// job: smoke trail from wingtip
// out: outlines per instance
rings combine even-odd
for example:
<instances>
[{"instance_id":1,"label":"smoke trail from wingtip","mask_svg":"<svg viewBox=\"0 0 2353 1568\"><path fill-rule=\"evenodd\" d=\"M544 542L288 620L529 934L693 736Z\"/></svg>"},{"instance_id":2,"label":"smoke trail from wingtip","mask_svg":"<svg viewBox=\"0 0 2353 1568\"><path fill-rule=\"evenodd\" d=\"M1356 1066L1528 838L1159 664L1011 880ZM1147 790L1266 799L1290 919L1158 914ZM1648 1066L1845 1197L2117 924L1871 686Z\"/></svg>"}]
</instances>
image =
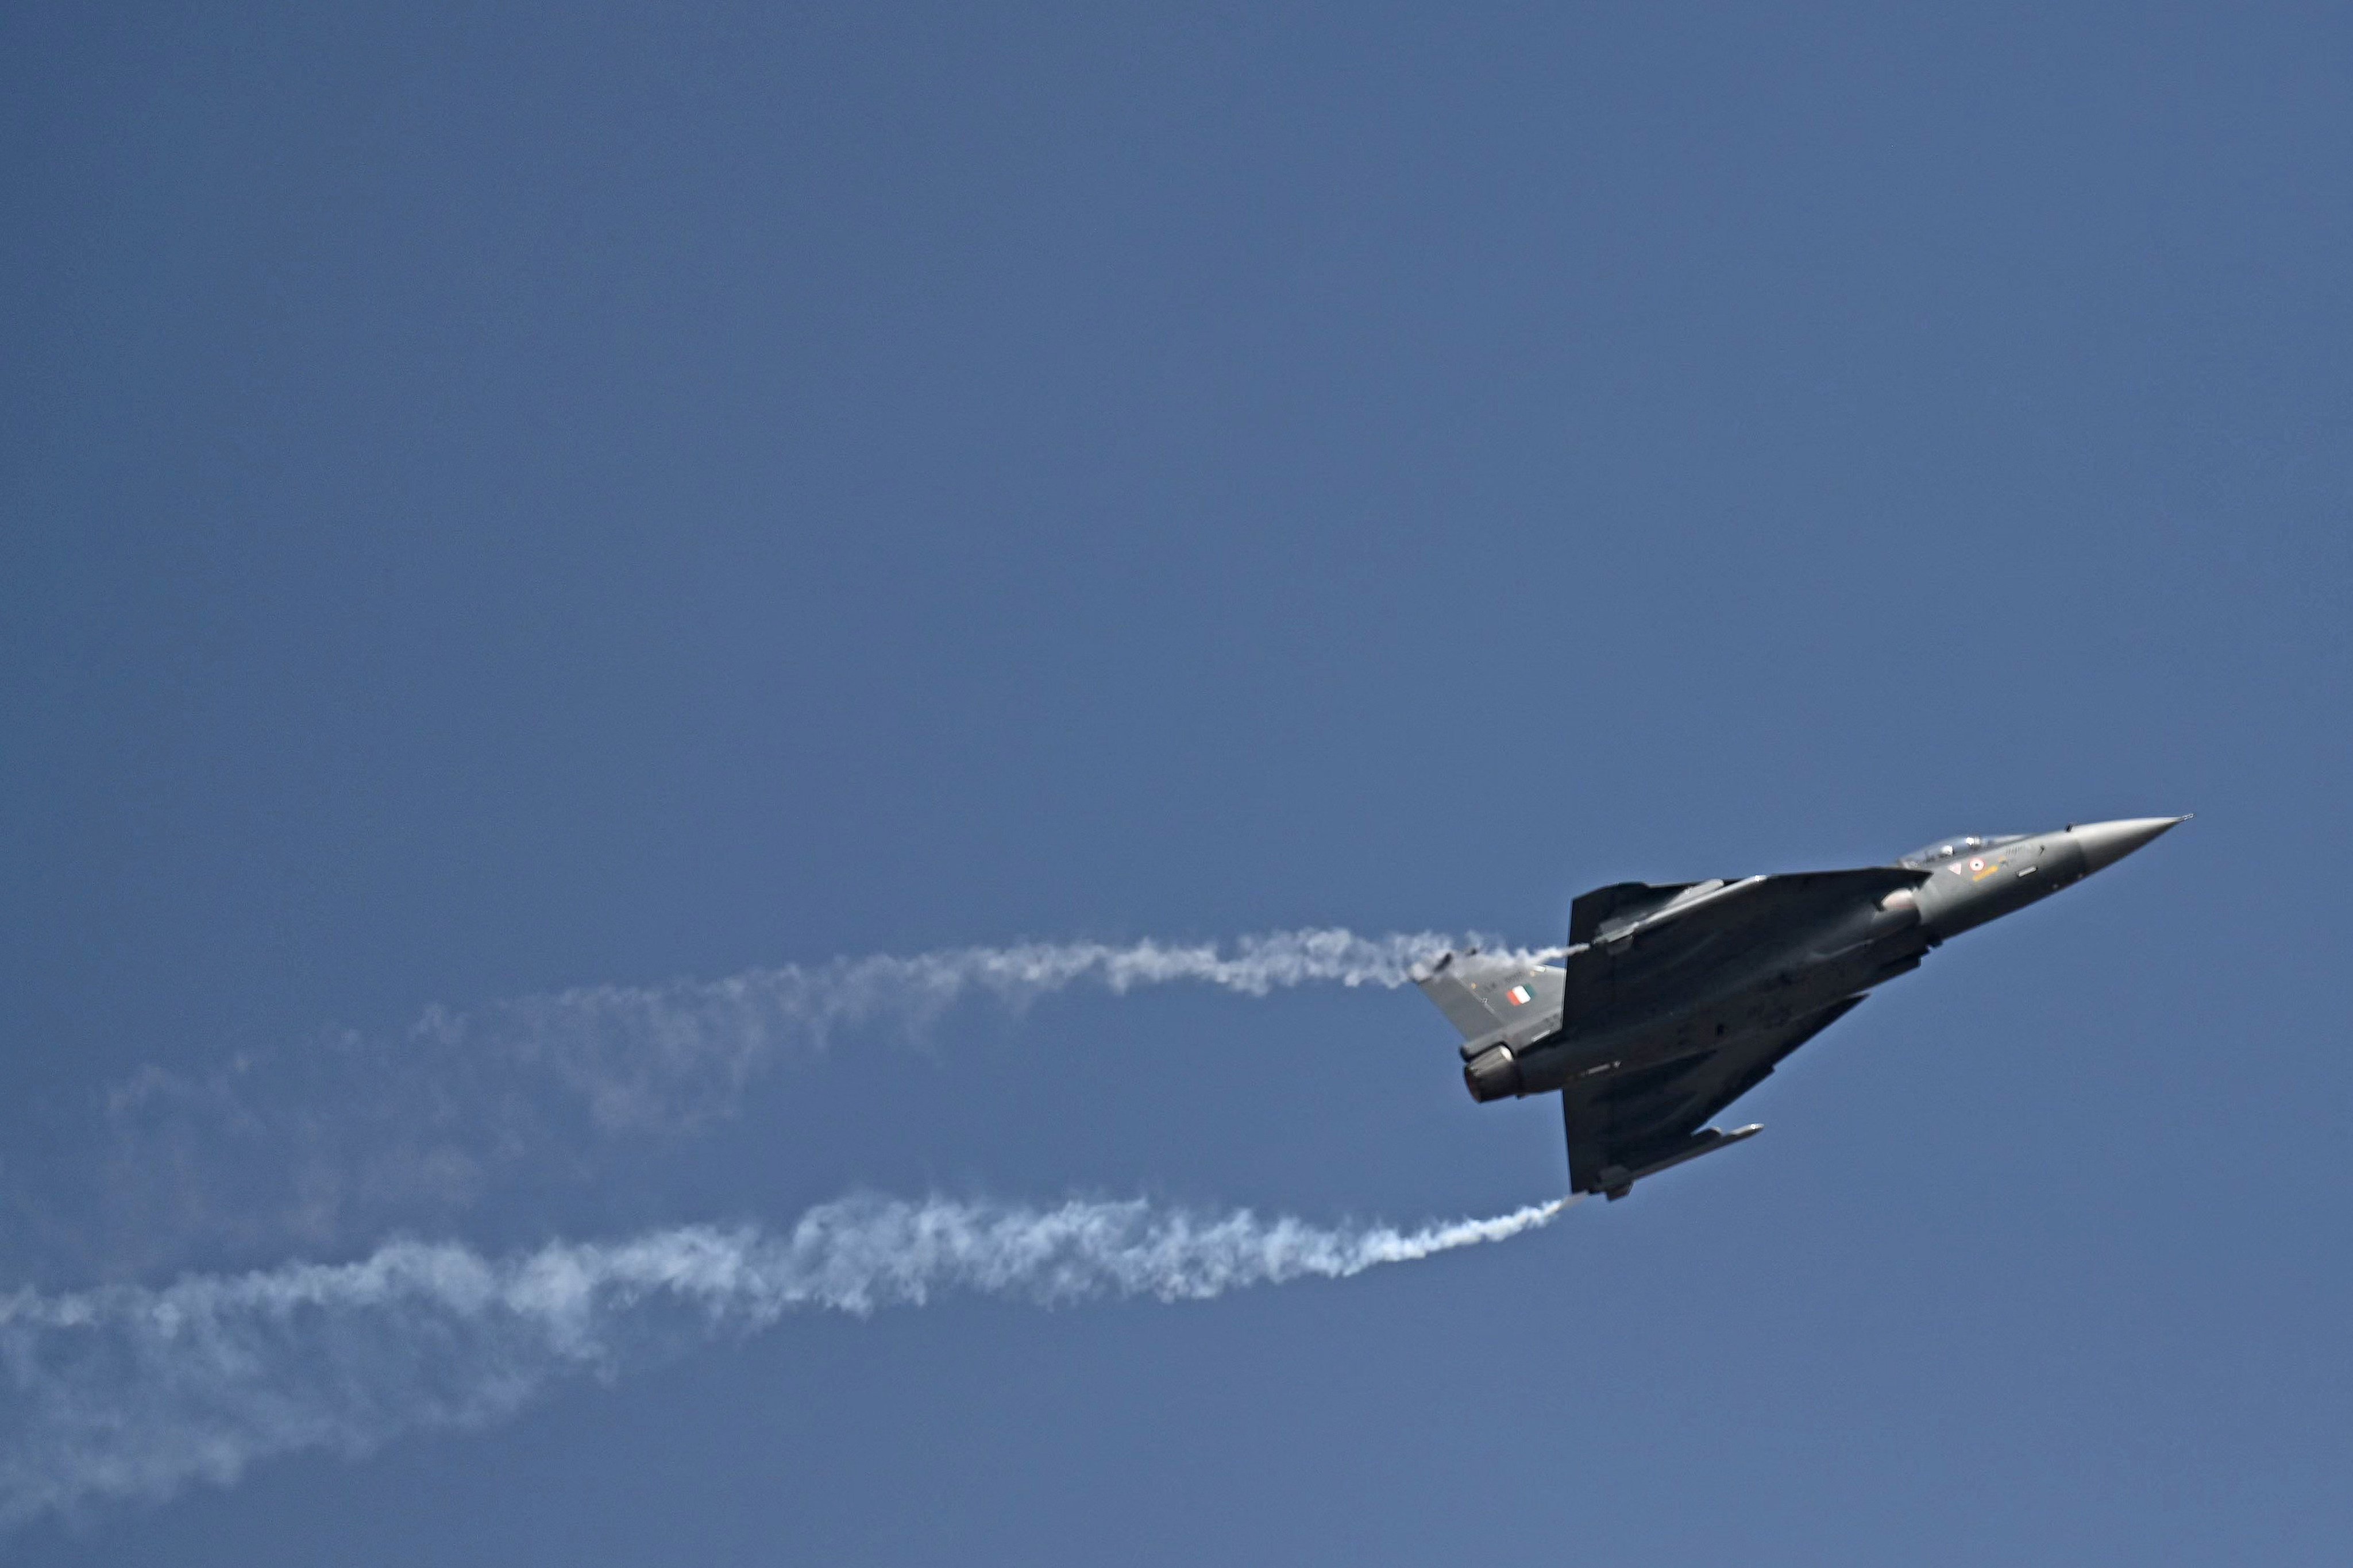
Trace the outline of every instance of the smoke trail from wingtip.
<instances>
[{"instance_id":1,"label":"smoke trail from wingtip","mask_svg":"<svg viewBox=\"0 0 2353 1568\"><path fill-rule=\"evenodd\" d=\"M786 1051L821 1051L840 1030L878 1026L920 1030L967 995L979 994L1017 1008L1050 994L1089 984L1119 995L1150 986L1195 983L1254 996L1313 983L1393 988L1409 982L1415 965L1465 942L1460 937L1430 931L1365 937L1344 929L1306 929L1246 936L1226 949L1215 943L1071 942L952 949L909 956L878 955L754 970L723 979L651 987L594 985L501 1004L474 1021L433 1012L417 1026L420 1034L456 1039L474 1035L525 1059L544 1064L585 1096L598 1124L614 1128L694 1119L724 1103L769 1059ZM1544 954L1511 953L1524 963Z\"/></svg>"},{"instance_id":2,"label":"smoke trail from wingtip","mask_svg":"<svg viewBox=\"0 0 2353 1568\"><path fill-rule=\"evenodd\" d=\"M864 1197L822 1205L785 1233L688 1226L612 1244L560 1244L499 1260L458 1246L396 1242L355 1263L290 1265L241 1275L190 1277L172 1285L0 1298L0 1521L11 1523L103 1498L163 1498L193 1479L229 1484L254 1460L316 1447L359 1455L407 1430L480 1425L511 1414L566 1373L613 1373L625 1359L719 1333L756 1331L799 1310L864 1314L957 1290L1056 1305L1112 1297L1199 1301L1250 1286L1335 1278L1515 1236L1556 1217L1566 1200L1409 1231L1384 1226L1325 1227L1243 1211L1211 1216L1136 1202L1072 1202L1047 1209L939 1200L916 1203Z\"/></svg>"},{"instance_id":3,"label":"smoke trail from wingtip","mask_svg":"<svg viewBox=\"0 0 2353 1568\"><path fill-rule=\"evenodd\" d=\"M1058 993L1085 990L1126 996L1155 986L1201 985L1250 996L1312 984L1396 988L1437 953L1480 942L1440 932L1365 934L1327 927L1272 932L1221 942L1034 942L791 963L659 986L596 985L497 1003L464 1014L435 1007L403 1036L342 1036L241 1054L205 1073L145 1069L113 1089L93 1134L58 1140L70 1159L13 1169L16 1190L0 1193L0 1255L22 1273L60 1281L165 1269L208 1246L253 1261L416 1226L440 1230L491 1191L572 1186L626 1163L644 1182L673 1137L728 1118L760 1079L852 1038L878 1043L919 1037L962 1003L1019 1008ZM1527 963L1547 954L1491 950L1487 962Z\"/></svg>"}]
</instances>

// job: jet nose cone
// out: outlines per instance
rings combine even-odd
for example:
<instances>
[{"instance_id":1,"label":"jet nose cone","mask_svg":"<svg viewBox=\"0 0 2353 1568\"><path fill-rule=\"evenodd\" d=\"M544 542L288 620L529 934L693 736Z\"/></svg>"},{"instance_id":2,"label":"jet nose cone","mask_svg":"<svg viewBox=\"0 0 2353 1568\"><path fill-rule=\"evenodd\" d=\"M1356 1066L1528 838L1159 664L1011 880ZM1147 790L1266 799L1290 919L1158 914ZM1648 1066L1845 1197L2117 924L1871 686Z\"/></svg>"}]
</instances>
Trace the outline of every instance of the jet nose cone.
<instances>
[{"instance_id":1,"label":"jet nose cone","mask_svg":"<svg viewBox=\"0 0 2353 1568\"><path fill-rule=\"evenodd\" d=\"M2190 817L2186 816L2126 819L2074 826L2071 830L2085 858L2087 872L2100 870L2130 854Z\"/></svg>"}]
</instances>

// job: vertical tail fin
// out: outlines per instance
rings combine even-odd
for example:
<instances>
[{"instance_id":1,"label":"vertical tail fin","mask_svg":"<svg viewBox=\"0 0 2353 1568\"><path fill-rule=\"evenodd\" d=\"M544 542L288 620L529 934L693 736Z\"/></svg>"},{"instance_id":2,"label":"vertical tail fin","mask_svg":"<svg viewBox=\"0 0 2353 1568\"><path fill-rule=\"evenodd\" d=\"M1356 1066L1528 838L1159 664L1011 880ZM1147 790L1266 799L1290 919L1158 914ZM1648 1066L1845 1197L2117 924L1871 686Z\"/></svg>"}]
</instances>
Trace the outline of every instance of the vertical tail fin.
<instances>
[{"instance_id":1,"label":"vertical tail fin","mask_svg":"<svg viewBox=\"0 0 2353 1568\"><path fill-rule=\"evenodd\" d=\"M1466 1040L1493 1033L1510 1025L1561 1011L1565 976L1562 969L1513 960L1483 958L1473 949L1459 953L1451 951L1437 957L1417 979L1418 987L1440 1009Z\"/></svg>"}]
</instances>

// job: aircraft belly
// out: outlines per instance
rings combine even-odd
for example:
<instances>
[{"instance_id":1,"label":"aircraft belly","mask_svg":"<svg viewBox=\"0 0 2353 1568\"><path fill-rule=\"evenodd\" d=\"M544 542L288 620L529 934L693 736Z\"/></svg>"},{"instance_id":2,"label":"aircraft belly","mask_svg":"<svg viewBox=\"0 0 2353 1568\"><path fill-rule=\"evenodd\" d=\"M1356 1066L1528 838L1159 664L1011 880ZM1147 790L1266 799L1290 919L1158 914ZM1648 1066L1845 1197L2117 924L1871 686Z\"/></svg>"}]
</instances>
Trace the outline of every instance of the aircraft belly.
<instances>
[{"instance_id":1,"label":"aircraft belly","mask_svg":"<svg viewBox=\"0 0 2353 1568\"><path fill-rule=\"evenodd\" d=\"M1800 961L1743 977L1735 987L1630 1018L1622 1006L1605 1018L1571 1021L1565 1032L1523 1061L1524 1093L1549 1092L1579 1081L1606 1078L1721 1049L1746 1036L1770 1033L1916 966L1928 943L1924 934L1908 931L1886 941L1866 943L1827 958Z\"/></svg>"}]
</instances>

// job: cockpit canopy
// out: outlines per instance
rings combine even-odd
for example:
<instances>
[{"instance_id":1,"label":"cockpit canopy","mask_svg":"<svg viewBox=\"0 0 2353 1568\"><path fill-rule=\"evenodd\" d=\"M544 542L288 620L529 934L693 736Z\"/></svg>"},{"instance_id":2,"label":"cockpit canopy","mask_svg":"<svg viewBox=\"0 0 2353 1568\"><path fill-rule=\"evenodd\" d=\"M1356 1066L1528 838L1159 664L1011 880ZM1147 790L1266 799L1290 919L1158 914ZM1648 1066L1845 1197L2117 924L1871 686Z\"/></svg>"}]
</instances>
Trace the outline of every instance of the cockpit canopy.
<instances>
[{"instance_id":1,"label":"cockpit canopy","mask_svg":"<svg viewBox=\"0 0 2353 1568\"><path fill-rule=\"evenodd\" d=\"M2028 835L1967 835L1951 837L1934 841L1901 858L1899 864L1910 866L1926 866L1962 856L1975 855L1986 849L2018 842Z\"/></svg>"}]
</instances>

